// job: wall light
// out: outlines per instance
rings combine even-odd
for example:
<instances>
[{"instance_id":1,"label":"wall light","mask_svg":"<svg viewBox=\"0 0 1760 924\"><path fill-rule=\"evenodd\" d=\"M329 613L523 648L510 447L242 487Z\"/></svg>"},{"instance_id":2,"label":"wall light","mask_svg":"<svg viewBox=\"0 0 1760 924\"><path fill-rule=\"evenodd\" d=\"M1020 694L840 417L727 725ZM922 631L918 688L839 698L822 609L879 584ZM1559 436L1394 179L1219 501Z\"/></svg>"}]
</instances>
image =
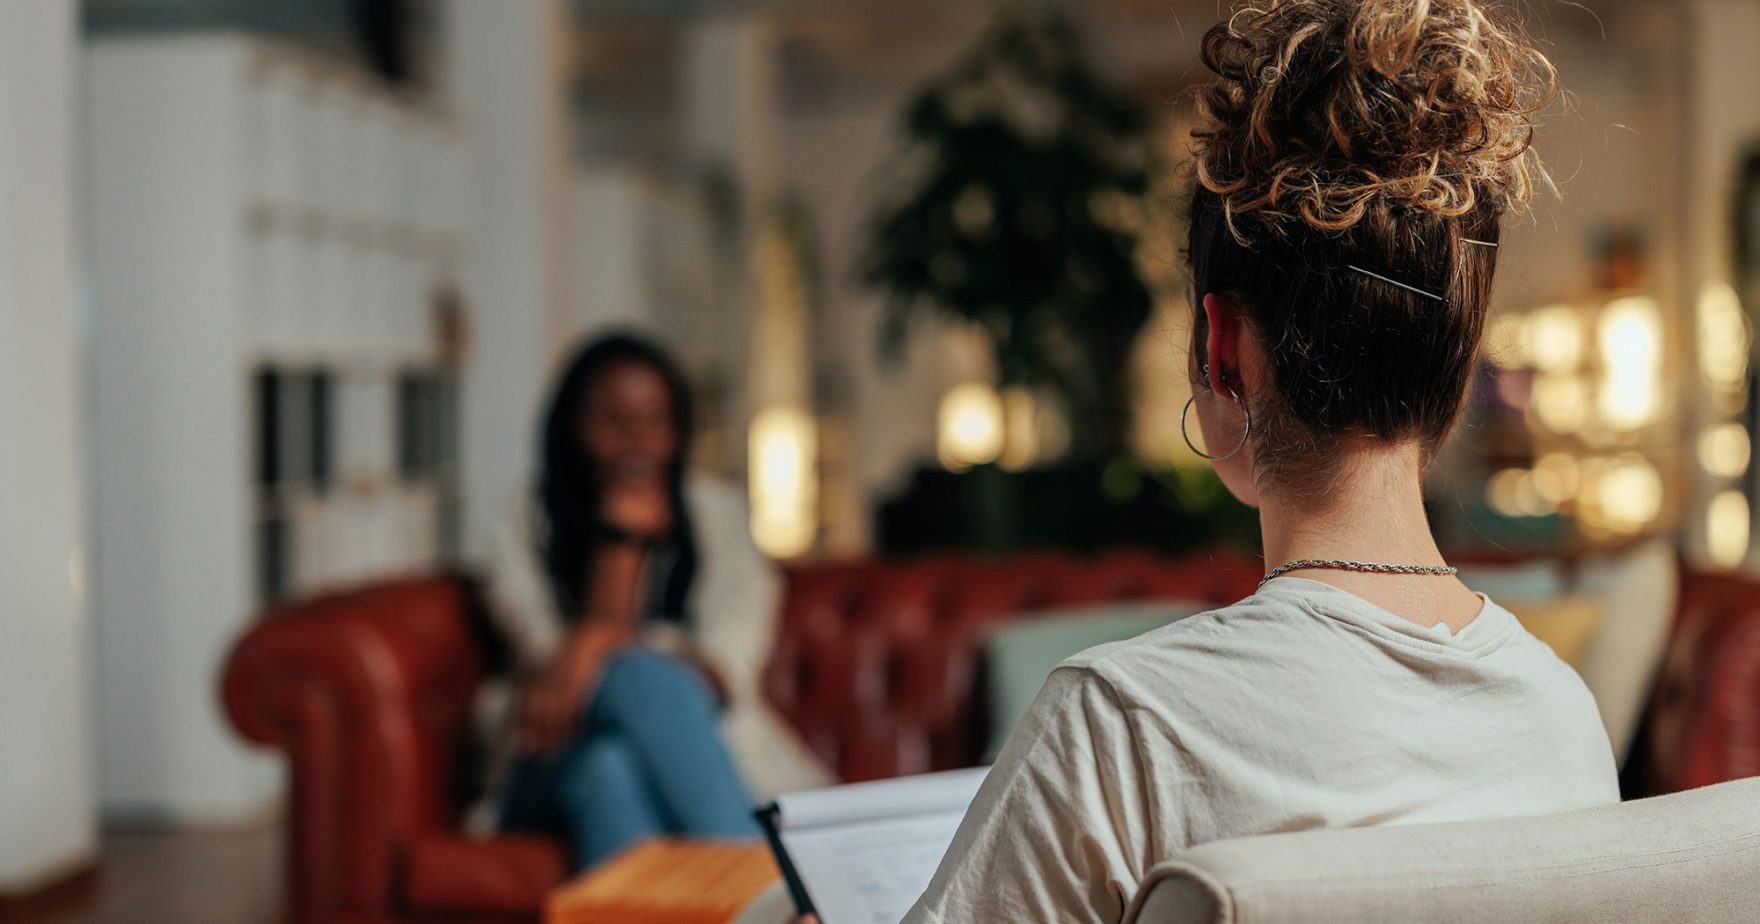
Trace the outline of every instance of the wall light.
<instances>
[{"instance_id":1,"label":"wall light","mask_svg":"<svg viewBox=\"0 0 1760 924\"><path fill-rule=\"evenodd\" d=\"M1539 424L1548 431L1559 434L1571 434L1582 430L1588 422L1590 400L1586 384L1578 377L1566 374L1543 373L1536 376L1532 384L1531 405Z\"/></svg>"},{"instance_id":2,"label":"wall light","mask_svg":"<svg viewBox=\"0 0 1760 924\"><path fill-rule=\"evenodd\" d=\"M1558 505L1541 490L1539 472L1516 468L1500 470L1490 480L1487 490L1487 499L1491 507L1500 514L1510 517L1522 517L1543 516L1556 512Z\"/></svg>"},{"instance_id":3,"label":"wall light","mask_svg":"<svg viewBox=\"0 0 1760 924\"><path fill-rule=\"evenodd\" d=\"M1575 457L1565 452L1552 452L1541 457L1535 464L1533 475L1535 488L1542 497L1554 504L1560 504L1575 497L1579 489L1581 480L1580 467Z\"/></svg>"},{"instance_id":4,"label":"wall light","mask_svg":"<svg viewBox=\"0 0 1760 924\"><path fill-rule=\"evenodd\" d=\"M1535 310L1528 316L1527 331L1527 352L1534 367L1544 372L1565 373L1575 371L1582 363L1584 348L1581 319L1577 311L1569 305L1554 305Z\"/></svg>"},{"instance_id":5,"label":"wall light","mask_svg":"<svg viewBox=\"0 0 1760 924\"><path fill-rule=\"evenodd\" d=\"M967 383L951 389L941 401L938 420L938 454L943 465L953 471L997 460L1003 450L1004 438L1004 404L994 388L982 383Z\"/></svg>"},{"instance_id":6,"label":"wall light","mask_svg":"<svg viewBox=\"0 0 1760 924\"><path fill-rule=\"evenodd\" d=\"M1747 430L1739 423L1730 422L1713 427L1703 432L1698 441L1698 452L1701 465L1708 474L1723 478L1735 478L1746 472L1750 459L1750 439Z\"/></svg>"},{"instance_id":7,"label":"wall light","mask_svg":"<svg viewBox=\"0 0 1760 924\"><path fill-rule=\"evenodd\" d=\"M1628 454L1615 458L1591 458L1585 463L1582 515L1587 525L1624 535L1635 534L1654 521L1662 510L1663 486L1660 474L1648 460L1636 454Z\"/></svg>"},{"instance_id":8,"label":"wall light","mask_svg":"<svg viewBox=\"0 0 1760 924\"><path fill-rule=\"evenodd\" d=\"M749 490L751 501L751 533L760 550L776 558L793 558L810 551L816 534L818 490L816 471L816 422L803 410L788 406L772 406L755 415L749 434Z\"/></svg>"},{"instance_id":9,"label":"wall light","mask_svg":"<svg viewBox=\"0 0 1760 924\"><path fill-rule=\"evenodd\" d=\"M1598 334L1603 369L1598 395L1597 409L1602 422L1615 429L1635 429L1653 421L1660 410L1659 389L1661 366L1661 339L1660 316L1656 301L1646 296L1629 296L1609 302L1601 311Z\"/></svg>"},{"instance_id":10,"label":"wall light","mask_svg":"<svg viewBox=\"0 0 1760 924\"><path fill-rule=\"evenodd\" d=\"M1722 566L1730 567L1740 564L1746 557L1750 541L1751 522L1749 505L1746 497L1739 490L1727 490L1715 496L1708 507L1706 525L1707 550L1713 561Z\"/></svg>"},{"instance_id":11,"label":"wall light","mask_svg":"<svg viewBox=\"0 0 1760 924\"><path fill-rule=\"evenodd\" d=\"M1738 296L1730 285L1714 283L1701 290L1698 300L1698 350L1700 370L1707 383L1726 392L1739 392L1745 386L1750 340L1746 319Z\"/></svg>"}]
</instances>

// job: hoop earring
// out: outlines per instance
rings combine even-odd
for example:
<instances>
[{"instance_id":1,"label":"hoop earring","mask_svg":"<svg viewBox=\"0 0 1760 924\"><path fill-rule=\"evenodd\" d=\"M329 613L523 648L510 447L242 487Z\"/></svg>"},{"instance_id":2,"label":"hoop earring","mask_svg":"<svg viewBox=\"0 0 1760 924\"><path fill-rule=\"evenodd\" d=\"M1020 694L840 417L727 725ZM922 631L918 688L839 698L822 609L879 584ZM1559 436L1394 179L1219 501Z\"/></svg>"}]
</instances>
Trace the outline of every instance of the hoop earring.
<instances>
[{"instance_id":1,"label":"hoop earring","mask_svg":"<svg viewBox=\"0 0 1760 924\"><path fill-rule=\"evenodd\" d=\"M1242 410L1244 421L1243 433L1237 445L1227 453L1219 455L1211 455L1200 450L1190 438L1187 429L1187 417L1199 393L1194 391L1182 409L1181 418L1181 434L1189 449L1199 457L1211 462L1226 460L1238 454L1247 444L1251 430L1251 416L1249 407L1238 394L1234 397Z\"/></svg>"}]
</instances>

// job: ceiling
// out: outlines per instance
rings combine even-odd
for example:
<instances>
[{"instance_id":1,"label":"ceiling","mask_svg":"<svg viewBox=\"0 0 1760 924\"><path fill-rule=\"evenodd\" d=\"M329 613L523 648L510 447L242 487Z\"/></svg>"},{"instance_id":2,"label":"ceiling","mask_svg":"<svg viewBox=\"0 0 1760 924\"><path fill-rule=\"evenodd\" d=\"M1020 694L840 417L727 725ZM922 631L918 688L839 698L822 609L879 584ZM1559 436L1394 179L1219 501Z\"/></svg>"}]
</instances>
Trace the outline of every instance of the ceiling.
<instances>
[{"instance_id":1,"label":"ceiling","mask_svg":"<svg viewBox=\"0 0 1760 924\"><path fill-rule=\"evenodd\" d=\"M785 107L809 112L897 97L948 64L1005 0L564 0L572 14L573 30L569 45L575 104L582 120L613 130L587 133L601 138L625 132L640 149L664 143L664 114L677 100L680 37L694 22L739 16L769 24L776 38ZM363 7L398 6L407 19L418 81L432 73L446 0L82 0L85 28L92 33L228 28L254 32L357 59L363 57L356 24ZM1067 6L1083 26L1098 67L1152 105L1172 99L1197 75L1197 41L1228 0L1040 0ZM1549 33L1596 30L1623 7L1662 0L1523 0L1529 18Z\"/></svg>"}]
</instances>

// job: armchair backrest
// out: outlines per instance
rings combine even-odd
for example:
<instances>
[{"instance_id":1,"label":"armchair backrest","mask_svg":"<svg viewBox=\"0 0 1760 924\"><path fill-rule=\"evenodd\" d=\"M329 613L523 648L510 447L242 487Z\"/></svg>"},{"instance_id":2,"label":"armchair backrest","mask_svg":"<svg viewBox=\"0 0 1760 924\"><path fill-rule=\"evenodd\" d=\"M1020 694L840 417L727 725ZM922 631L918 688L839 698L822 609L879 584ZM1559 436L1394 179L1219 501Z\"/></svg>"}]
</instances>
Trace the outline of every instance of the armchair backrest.
<instances>
[{"instance_id":1,"label":"armchair backrest","mask_svg":"<svg viewBox=\"0 0 1760 924\"><path fill-rule=\"evenodd\" d=\"M1203 845L1152 869L1125 920L1129 924L1362 924L1417 921L1464 924L1518 921L1552 922L1732 924L1755 920L1760 910L1760 777L1627 803L1544 816L1459 823L1321 830L1244 838Z\"/></svg>"},{"instance_id":2,"label":"armchair backrest","mask_svg":"<svg viewBox=\"0 0 1760 924\"><path fill-rule=\"evenodd\" d=\"M767 697L844 781L857 781L972 766L982 762L987 733L979 679L980 655L988 629L1031 610L1120 600L1170 599L1222 605L1251 594L1260 576L1260 561L1243 553L1217 550L1171 559L1140 552L1116 552L1088 558L1056 553L1022 554L995 561L950 553L905 561L869 561L792 569L767 679Z\"/></svg>"}]
</instances>

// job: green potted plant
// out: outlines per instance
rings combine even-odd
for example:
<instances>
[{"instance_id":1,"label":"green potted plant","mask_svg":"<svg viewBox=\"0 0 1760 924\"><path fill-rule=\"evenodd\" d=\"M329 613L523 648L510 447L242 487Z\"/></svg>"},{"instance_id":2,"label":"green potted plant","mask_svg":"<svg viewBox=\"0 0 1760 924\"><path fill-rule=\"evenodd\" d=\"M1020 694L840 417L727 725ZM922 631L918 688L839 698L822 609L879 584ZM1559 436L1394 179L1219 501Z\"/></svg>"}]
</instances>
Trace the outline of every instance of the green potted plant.
<instances>
[{"instance_id":1,"label":"green potted plant","mask_svg":"<svg viewBox=\"0 0 1760 924\"><path fill-rule=\"evenodd\" d=\"M894 357L921 320L933 316L971 325L989 342L1001 387L1022 386L1055 396L1070 427L1073 458L1107 460L1123 450L1130 417L1129 357L1155 298L1138 265L1138 248L1151 212L1144 202L1156 166L1146 117L1134 100L1110 87L1088 66L1073 24L1048 4L1026 2L1004 8L982 37L951 69L917 93L907 106L903 127L908 143L889 197L874 223L863 266L864 279L888 295L883 352Z\"/></svg>"}]
</instances>

